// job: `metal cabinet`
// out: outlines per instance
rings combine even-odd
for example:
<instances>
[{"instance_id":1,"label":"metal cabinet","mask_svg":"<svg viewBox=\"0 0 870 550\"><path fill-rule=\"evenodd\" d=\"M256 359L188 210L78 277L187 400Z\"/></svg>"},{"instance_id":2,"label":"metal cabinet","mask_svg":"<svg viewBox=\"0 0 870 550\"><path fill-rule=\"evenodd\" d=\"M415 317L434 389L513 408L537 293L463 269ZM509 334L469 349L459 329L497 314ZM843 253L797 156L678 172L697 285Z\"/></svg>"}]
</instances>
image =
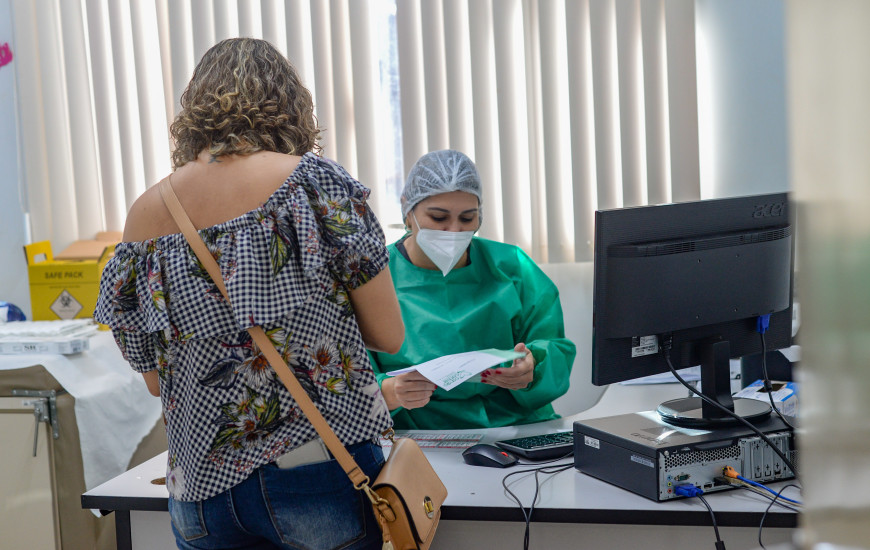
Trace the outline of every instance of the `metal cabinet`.
<instances>
[{"instance_id":1,"label":"metal cabinet","mask_svg":"<svg viewBox=\"0 0 870 550\"><path fill-rule=\"evenodd\" d=\"M33 395L27 391L13 397L0 397L0 433L3 437L2 448L2 466L0 470L0 534L0 548L10 550L23 548L46 549L60 549L58 513L55 499L56 489L53 436L50 415L55 397L51 390L43 395Z\"/></svg>"},{"instance_id":2,"label":"metal cabinet","mask_svg":"<svg viewBox=\"0 0 870 550\"><path fill-rule=\"evenodd\" d=\"M82 509L81 496L86 491L80 441L75 412L75 401L42 365L34 365L26 368L0 370L0 512L0 550L19 550L23 548L35 550L104 550L116 547L114 517L100 517L90 510ZM130 464L135 466L167 448L165 434L161 422L144 438Z\"/></svg>"}]
</instances>

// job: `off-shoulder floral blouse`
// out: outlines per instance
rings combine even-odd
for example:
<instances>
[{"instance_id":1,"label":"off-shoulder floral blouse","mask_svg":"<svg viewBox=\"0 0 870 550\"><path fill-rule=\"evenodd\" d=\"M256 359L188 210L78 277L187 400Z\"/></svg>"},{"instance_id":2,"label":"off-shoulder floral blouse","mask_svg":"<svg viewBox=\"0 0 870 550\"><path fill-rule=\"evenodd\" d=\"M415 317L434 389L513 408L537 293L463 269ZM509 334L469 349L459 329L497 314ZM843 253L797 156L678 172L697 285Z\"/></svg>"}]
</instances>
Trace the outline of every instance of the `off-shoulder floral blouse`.
<instances>
[{"instance_id":1,"label":"off-shoulder floral blouse","mask_svg":"<svg viewBox=\"0 0 870 550\"><path fill-rule=\"evenodd\" d=\"M317 435L245 329L260 324L345 446L372 438L393 424L375 379L347 294L389 265L382 230L366 203L369 191L334 162L307 153L290 176L262 207L199 232L220 266L233 307L228 305L180 233L140 242L121 242L104 270L94 318L110 327L124 356L138 373L157 369L168 440L167 486L173 499L193 502L211 497L241 482L256 468Z\"/></svg>"}]
</instances>

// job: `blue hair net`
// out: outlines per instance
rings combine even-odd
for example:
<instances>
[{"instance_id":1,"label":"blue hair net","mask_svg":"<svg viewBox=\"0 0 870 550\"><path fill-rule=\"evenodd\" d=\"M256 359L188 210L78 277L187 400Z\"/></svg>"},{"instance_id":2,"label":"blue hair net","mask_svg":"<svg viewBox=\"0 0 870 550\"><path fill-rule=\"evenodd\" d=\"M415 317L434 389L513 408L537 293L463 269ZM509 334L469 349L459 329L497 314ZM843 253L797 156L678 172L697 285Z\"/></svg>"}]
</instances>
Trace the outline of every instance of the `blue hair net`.
<instances>
[{"instance_id":1,"label":"blue hair net","mask_svg":"<svg viewBox=\"0 0 870 550\"><path fill-rule=\"evenodd\" d=\"M440 150L425 154L417 161L411 169L406 180L402 195L402 215L403 221L413 207L426 198L439 194L456 191L462 191L475 195L478 199L480 206L482 196L481 181L479 174L475 165L467 155L455 150ZM477 216L481 219L479 210Z\"/></svg>"}]
</instances>

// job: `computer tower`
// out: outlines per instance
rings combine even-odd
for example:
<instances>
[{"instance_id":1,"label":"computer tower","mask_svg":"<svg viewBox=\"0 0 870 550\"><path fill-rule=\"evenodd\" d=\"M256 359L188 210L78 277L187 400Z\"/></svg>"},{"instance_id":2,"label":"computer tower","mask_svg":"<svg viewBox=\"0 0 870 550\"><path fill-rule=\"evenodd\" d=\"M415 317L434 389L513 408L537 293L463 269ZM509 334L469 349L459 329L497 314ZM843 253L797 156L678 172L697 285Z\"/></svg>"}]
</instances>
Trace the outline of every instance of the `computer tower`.
<instances>
[{"instance_id":1,"label":"computer tower","mask_svg":"<svg viewBox=\"0 0 870 550\"><path fill-rule=\"evenodd\" d=\"M708 492L733 488L730 484L718 480L726 466L731 466L745 478L758 482L769 482L793 478L795 474L774 451L752 430L742 424L712 429L685 428L665 423L654 410L637 413L575 421L573 426L575 467L579 471L653 500L663 501L681 497L675 490L676 485L689 484ZM793 430L779 418L772 416L754 425L763 433L794 463L796 456Z\"/></svg>"}]
</instances>

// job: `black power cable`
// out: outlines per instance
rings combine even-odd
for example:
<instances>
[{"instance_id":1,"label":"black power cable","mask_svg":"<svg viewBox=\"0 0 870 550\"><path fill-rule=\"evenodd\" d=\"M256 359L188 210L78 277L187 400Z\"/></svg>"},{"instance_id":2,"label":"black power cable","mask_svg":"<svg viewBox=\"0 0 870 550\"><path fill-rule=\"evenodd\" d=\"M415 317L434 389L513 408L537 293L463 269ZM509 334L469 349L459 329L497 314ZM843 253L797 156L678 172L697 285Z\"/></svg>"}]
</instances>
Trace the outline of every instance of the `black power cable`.
<instances>
[{"instance_id":1,"label":"black power cable","mask_svg":"<svg viewBox=\"0 0 870 550\"><path fill-rule=\"evenodd\" d=\"M677 495L693 498L698 498L705 506L708 510L711 516L716 539L715 546L716 550L725 550L725 546L720 537L717 521L714 512L709 504L703 496L704 492L702 489L691 484L685 484L683 485L679 485L674 488Z\"/></svg>"},{"instance_id":2,"label":"black power cable","mask_svg":"<svg viewBox=\"0 0 870 550\"><path fill-rule=\"evenodd\" d=\"M784 504L777 502L777 501L784 490L790 487L800 489L800 487L796 485L792 484L788 484L783 487L777 492L776 496L771 498L771 502L767 507L763 515L759 526L758 537L758 541L761 548L764 549L766 548L762 542L762 532L765 519L767 515L774 503L776 503L782 506Z\"/></svg>"},{"instance_id":3,"label":"black power cable","mask_svg":"<svg viewBox=\"0 0 870 550\"><path fill-rule=\"evenodd\" d=\"M671 372L679 382L704 401L716 407L722 411L736 419L750 429L762 439L784 462L795 475L797 475L797 471L793 464L779 448L763 433L756 427L749 422L732 411L706 396L689 384L679 375L672 362L670 356L670 347L665 347L660 337L660 346L666 360L668 366Z\"/></svg>"},{"instance_id":4,"label":"black power cable","mask_svg":"<svg viewBox=\"0 0 870 550\"><path fill-rule=\"evenodd\" d=\"M540 484L539 474L542 473L549 475L554 475L574 467L574 463L564 465L558 465L540 466L540 467L512 472L504 476L502 480L502 484L505 491L519 506L524 518L525 526L523 549L528 550L530 539L530 525L534 508L539 496ZM513 476L534 472L535 480L535 490L531 505L528 510L523 506L522 502L517 495L510 490L507 484L507 479ZM572 455L573 452L549 461L543 464L548 464L562 460Z\"/></svg>"},{"instance_id":5,"label":"black power cable","mask_svg":"<svg viewBox=\"0 0 870 550\"><path fill-rule=\"evenodd\" d=\"M714 406L743 424L756 434L783 460L785 465L797 476L797 470L789 459L763 432L746 420L724 406L704 395L688 383L679 375L672 362L670 355L671 344L659 336L660 349L666 360L668 367L676 379L692 393L696 395L705 402ZM766 344L764 336L766 326L761 328L763 322L759 321L759 331L762 341L762 367L764 372L765 382L772 408L776 413L790 428L795 429L785 419L775 406L770 391L770 384L766 366ZM759 542L761 542L761 532L767 512L777 499L773 498L763 516L759 528ZM716 545L716 550L724 550L724 544L719 540L718 529L716 529L717 540ZM712 510L707 503L703 501L712 514Z\"/></svg>"},{"instance_id":6,"label":"black power cable","mask_svg":"<svg viewBox=\"0 0 870 550\"><path fill-rule=\"evenodd\" d=\"M760 332L762 347L762 370L764 377L764 388L768 395L771 407L777 416L788 426L793 430L795 429L793 425L788 422L788 421L776 406L773 399L773 392L772 383L768 373L766 358L767 353L766 350L766 341L764 332Z\"/></svg>"},{"instance_id":7,"label":"black power cable","mask_svg":"<svg viewBox=\"0 0 870 550\"><path fill-rule=\"evenodd\" d=\"M716 538L715 547L716 550L726 550L724 542L721 540L719 532L718 526L715 515L711 507L707 501L701 494L695 496L705 505L709 512L711 516L715 534Z\"/></svg>"}]
</instances>

